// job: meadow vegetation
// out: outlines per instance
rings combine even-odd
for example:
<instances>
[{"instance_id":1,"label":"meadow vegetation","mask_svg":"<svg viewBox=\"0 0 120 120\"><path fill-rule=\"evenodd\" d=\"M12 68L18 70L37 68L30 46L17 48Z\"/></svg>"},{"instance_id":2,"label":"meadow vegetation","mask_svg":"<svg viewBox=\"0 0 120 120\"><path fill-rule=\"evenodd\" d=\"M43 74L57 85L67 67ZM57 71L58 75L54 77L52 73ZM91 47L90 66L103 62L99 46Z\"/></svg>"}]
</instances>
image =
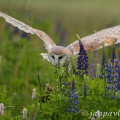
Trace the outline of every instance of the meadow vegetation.
<instances>
[{"instance_id":1,"label":"meadow vegetation","mask_svg":"<svg viewBox=\"0 0 120 120\"><path fill-rule=\"evenodd\" d=\"M4 19L0 18L0 103L4 103L5 109L4 115L0 116L0 120L22 120L22 109L26 108L28 112L28 119L34 120L35 117L36 120L43 119L64 119L64 118L73 120L74 119L90 119L90 113L98 110L102 111L115 112L119 112L119 94L117 99L114 100L109 97L105 99L104 96L104 81L99 78L100 69L102 60L102 49L96 52L92 52L88 53L88 76L83 75L80 77L72 72L73 67L70 74L66 78L65 69L55 68L49 63L43 59L40 53L46 53L43 43L39 38L34 35L26 34L10 25L4 21ZM41 30L48 34L58 45L62 45L66 46L77 39L76 34L79 34L80 38L105 28L117 25L120 23L119 7L120 1L113 2L112 0L101 1L99 2L95 0L88 1L86 0L82 1L76 0L77 1L67 0L60 2L53 0L50 1L46 0L23 0L19 1L13 0L0 0L0 11L4 12L17 19L24 22L33 27ZM68 103L69 98L68 93L72 88L76 88L77 92L79 93L78 98L74 98L79 101L78 108L76 106L76 111L71 112L69 108L70 100ZM111 47L105 48L106 58L108 62L111 58L112 51ZM120 60L120 46L117 45L115 50L117 59ZM87 96L83 96L83 86L86 81L88 89ZM113 117L109 116L102 118L106 120L109 119L119 119L119 117L113 115ZM33 88L36 88L36 97L32 101L32 94ZM74 59L75 69L77 66L77 59ZM59 79L62 79L62 83L60 83Z\"/></svg>"}]
</instances>

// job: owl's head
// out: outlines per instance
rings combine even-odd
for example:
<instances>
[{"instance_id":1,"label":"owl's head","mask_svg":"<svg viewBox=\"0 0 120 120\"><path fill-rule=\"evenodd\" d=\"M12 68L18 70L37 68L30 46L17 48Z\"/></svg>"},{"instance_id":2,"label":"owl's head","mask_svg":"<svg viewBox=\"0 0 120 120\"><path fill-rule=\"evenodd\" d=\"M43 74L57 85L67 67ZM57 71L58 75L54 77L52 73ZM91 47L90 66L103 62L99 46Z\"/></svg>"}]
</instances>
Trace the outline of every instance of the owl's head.
<instances>
[{"instance_id":1,"label":"owl's head","mask_svg":"<svg viewBox=\"0 0 120 120\"><path fill-rule=\"evenodd\" d=\"M57 67L60 63L61 66L64 66L68 65L70 58L71 54L72 54L69 50L64 47L60 46L54 46L56 47L52 47L49 51L48 56L49 60L53 66Z\"/></svg>"}]
</instances>

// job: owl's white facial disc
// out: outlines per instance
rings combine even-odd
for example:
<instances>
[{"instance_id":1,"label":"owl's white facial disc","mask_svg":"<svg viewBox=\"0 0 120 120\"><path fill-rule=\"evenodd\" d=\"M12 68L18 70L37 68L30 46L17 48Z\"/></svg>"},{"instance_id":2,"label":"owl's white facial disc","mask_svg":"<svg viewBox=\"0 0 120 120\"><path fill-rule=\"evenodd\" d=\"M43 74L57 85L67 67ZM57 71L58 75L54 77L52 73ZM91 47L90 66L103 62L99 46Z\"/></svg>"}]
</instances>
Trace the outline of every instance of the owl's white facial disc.
<instances>
[{"instance_id":1,"label":"owl's white facial disc","mask_svg":"<svg viewBox=\"0 0 120 120\"><path fill-rule=\"evenodd\" d=\"M48 57L49 59L49 60L53 66L58 67L59 63L61 66L66 66L64 65L68 64L68 59L69 59L67 55L65 54L61 54L57 55L53 53L49 53Z\"/></svg>"}]
</instances>

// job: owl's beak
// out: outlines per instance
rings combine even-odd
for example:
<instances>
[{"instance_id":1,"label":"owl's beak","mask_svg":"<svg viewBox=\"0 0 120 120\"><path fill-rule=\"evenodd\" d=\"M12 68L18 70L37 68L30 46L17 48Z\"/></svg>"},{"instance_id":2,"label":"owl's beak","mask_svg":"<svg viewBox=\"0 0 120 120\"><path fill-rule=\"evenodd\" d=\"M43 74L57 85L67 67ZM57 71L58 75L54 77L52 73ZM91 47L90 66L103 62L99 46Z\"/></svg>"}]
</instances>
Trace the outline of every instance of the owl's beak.
<instances>
[{"instance_id":1,"label":"owl's beak","mask_svg":"<svg viewBox=\"0 0 120 120\"><path fill-rule=\"evenodd\" d=\"M59 61L55 60L55 66L58 67L58 62Z\"/></svg>"},{"instance_id":2,"label":"owl's beak","mask_svg":"<svg viewBox=\"0 0 120 120\"><path fill-rule=\"evenodd\" d=\"M55 67L58 67L58 64L55 64Z\"/></svg>"}]
</instances>

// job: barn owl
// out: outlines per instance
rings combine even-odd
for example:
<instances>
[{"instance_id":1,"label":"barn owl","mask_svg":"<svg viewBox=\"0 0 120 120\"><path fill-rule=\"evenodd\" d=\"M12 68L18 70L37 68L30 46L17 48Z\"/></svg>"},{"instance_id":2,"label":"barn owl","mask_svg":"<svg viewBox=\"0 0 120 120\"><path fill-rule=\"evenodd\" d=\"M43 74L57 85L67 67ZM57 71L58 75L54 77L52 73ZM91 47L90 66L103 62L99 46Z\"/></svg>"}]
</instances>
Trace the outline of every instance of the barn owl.
<instances>
[{"instance_id":1,"label":"barn owl","mask_svg":"<svg viewBox=\"0 0 120 120\"><path fill-rule=\"evenodd\" d=\"M0 13L0 17L3 17L6 21L7 22L20 29L27 33L35 34L43 41L48 52L49 53L41 53L41 54L45 60L46 58L53 66L57 67L59 63L65 66L69 63L70 57L71 56L76 56L79 52L80 47L79 45L79 41L77 40L72 43L66 47L61 46L57 46L53 40L46 34L43 31L35 29L24 23L8 15L1 12ZM84 46L86 51L93 51L102 47L102 43L104 42L104 45L107 46L112 45L112 44L114 40L115 44L120 43L120 25L113 27L104 29L93 34L82 38L81 37L81 41Z\"/></svg>"}]
</instances>

